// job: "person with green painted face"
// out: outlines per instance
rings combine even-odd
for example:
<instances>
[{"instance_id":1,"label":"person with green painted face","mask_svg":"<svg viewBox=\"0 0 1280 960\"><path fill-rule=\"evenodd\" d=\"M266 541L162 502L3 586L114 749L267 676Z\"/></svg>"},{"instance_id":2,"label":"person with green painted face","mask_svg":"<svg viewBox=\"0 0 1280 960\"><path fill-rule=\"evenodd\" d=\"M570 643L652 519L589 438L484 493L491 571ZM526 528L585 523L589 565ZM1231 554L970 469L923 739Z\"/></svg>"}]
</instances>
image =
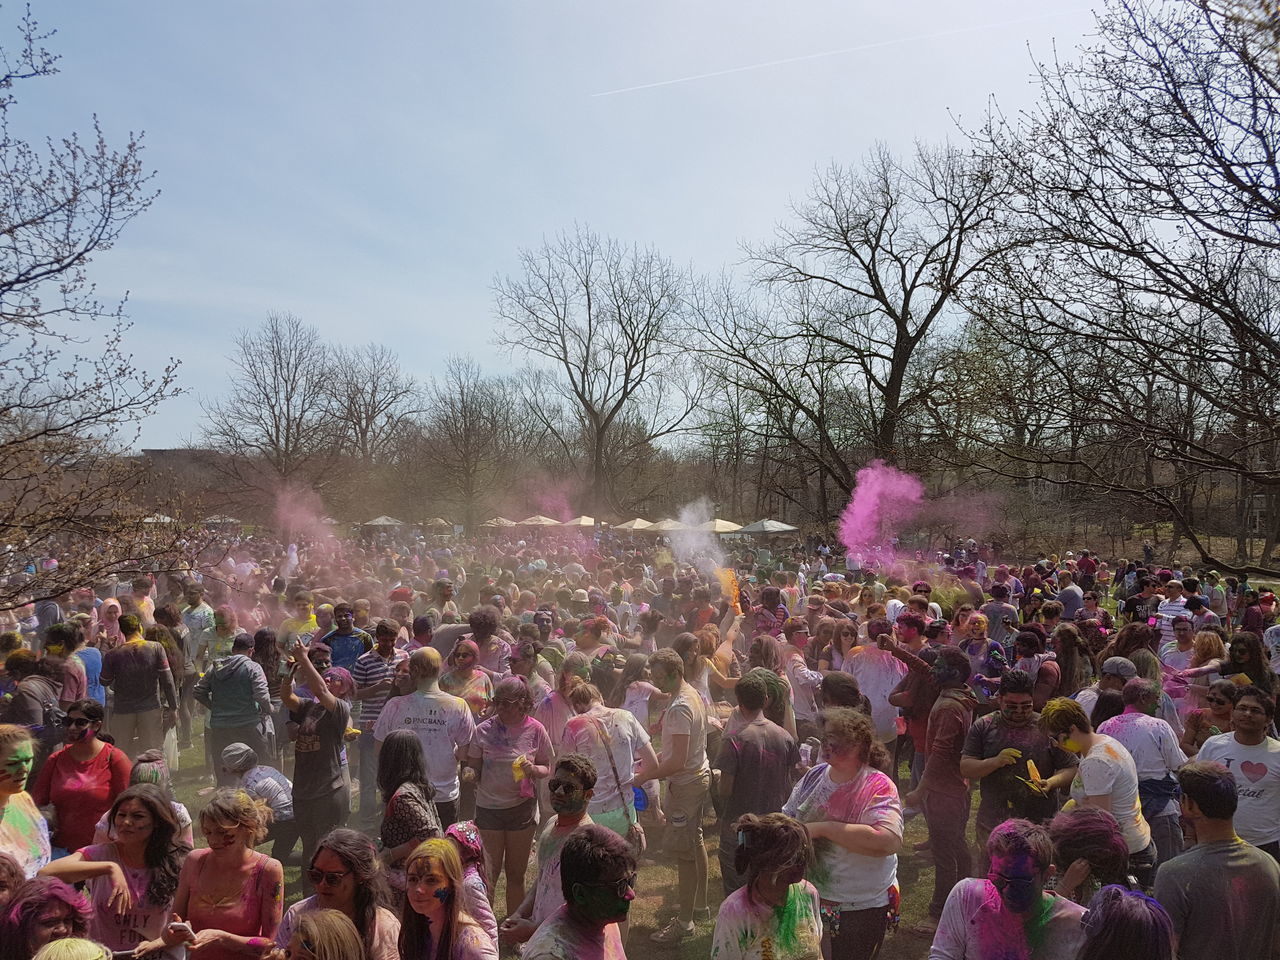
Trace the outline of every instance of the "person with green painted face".
<instances>
[{"instance_id":1,"label":"person with green painted face","mask_svg":"<svg viewBox=\"0 0 1280 960\"><path fill-rule=\"evenodd\" d=\"M949 893L929 953L929 960L1075 960L1085 939L1081 919L1086 911L1081 906L1045 890L1046 881L1055 873L1052 841L1046 826L1014 818L995 827L986 842L990 866L986 879L964 878Z\"/></svg>"},{"instance_id":2,"label":"person with green painted face","mask_svg":"<svg viewBox=\"0 0 1280 960\"><path fill-rule=\"evenodd\" d=\"M561 849L561 890L566 904L539 926L522 953L523 960L625 960L625 953L618 925L627 919L631 901L635 899L636 861L630 846L614 832L596 824L577 828Z\"/></svg>"},{"instance_id":3,"label":"person with green painted face","mask_svg":"<svg viewBox=\"0 0 1280 960\"><path fill-rule=\"evenodd\" d=\"M498 934L502 942L514 944L528 941L542 923L566 904L561 888L561 855L564 844L575 830L594 822L587 810L596 785L597 772L592 761L580 754L566 754L557 761L548 785L554 814L543 829L537 843L537 878L535 884L518 908L503 921Z\"/></svg>"},{"instance_id":4,"label":"person with green painted face","mask_svg":"<svg viewBox=\"0 0 1280 960\"><path fill-rule=\"evenodd\" d=\"M13 857L28 878L34 877L39 870L50 862L51 850L48 826L26 789L34 761L34 750L32 737L25 727L12 724L0 724L0 852Z\"/></svg>"}]
</instances>

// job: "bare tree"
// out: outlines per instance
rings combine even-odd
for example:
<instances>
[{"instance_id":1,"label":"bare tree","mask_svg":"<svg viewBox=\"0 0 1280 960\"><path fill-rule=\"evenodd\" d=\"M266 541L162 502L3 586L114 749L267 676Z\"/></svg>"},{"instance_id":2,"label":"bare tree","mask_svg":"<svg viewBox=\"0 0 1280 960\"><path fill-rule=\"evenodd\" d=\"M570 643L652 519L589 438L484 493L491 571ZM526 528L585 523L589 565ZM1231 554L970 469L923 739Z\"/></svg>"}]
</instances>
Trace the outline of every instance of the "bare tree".
<instances>
[{"instance_id":1,"label":"bare tree","mask_svg":"<svg viewBox=\"0 0 1280 960\"><path fill-rule=\"evenodd\" d=\"M540 249L521 251L522 277L499 279L494 286L501 341L515 352L547 362L546 375L536 382L549 395L532 397L531 409L546 412L549 400L563 401L566 417L544 417L544 426L554 435L582 477L589 509L596 512L617 504L616 465L608 456L621 423L629 420L634 443L651 444L682 429L692 413L701 384L698 371L678 367L679 348L672 338L684 321L688 275L651 249L629 248L580 227L544 244Z\"/></svg>"},{"instance_id":2,"label":"bare tree","mask_svg":"<svg viewBox=\"0 0 1280 960\"><path fill-rule=\"evenodd\" d=\"M1015 450L991 436L1012 473L1090 490L1095 495L1140 500L1190 541L1206 563L1265 573L1268 567L1214 555L1196 527L1197 490L1208 487L1228 488L1242 504L1259 491L1280 490L1280 430L1276 407L1280 361L1276 283L1280 254L1280 168L1273 148L1280 134L1280 62L1257 28L1211 0L1172 4L1140 0L1111 0L1099 17L1098 40L1074 61L1043 65L1039 106L1010 123L997 116L979 136L1016 188L1006 217L1010 232L1028 255L1009 256L988 268L974 300L979 314L1028 331L1041 343L1075 342L1081 355L1108 358L1109 373L1071 360L1071 352L1046 350L1044 367L1071 407L1092 417L1070 427L1083 444ZM1131 451L1136 470L1116 460L1116 449Z\"/></svg>"},{"instance_id":3,"label":"bare tree","mask_svg":"<svg viewBox=\"0 0 1280 960\"><path fill-rule=\"evenodd\" d=\"M286 487L299 486L319 489L339 478L337 472L319 468L341 433L331 414L331 354L317 331L294 315L272 313L257 330L244 331L237 336L231 360L235 368L230 395L205 402L204 442L224 453L228 478L245 490L273 496ZM349 382L352 390L365 389L360 381Z\"/></svg>"},{"instance_id":4,"label":"bare tree","mask_svg":"<svg viewBox=\"0 0 1280 960\"><path fill-rule=\"evenodd\" d=\"M174 389L175 361L153 376L138 370L125 348L123 304L105 305L96 300L88 269L94 255L111 247L127 224L147 209L155 196L141 162L141 138L130 137L122 149L111 149L96 122L86 143L76 132L36 143L15 134L13 119L20 85L56 74L58 57L44 46L52 32L44 32L28 12L17 25L16 43L0 48L0 551L0 610L26 599L55 595L118 568L164 566L181 558L180 538L171 527L141 524L146 510L131 500L143 478L122 451L136 439L138 426ZM57 557L57 566L39 563L34 578L11 577L40 557Z\"/></svg>"},{"instance_id":5,"label":"bare tree","mask_svg":"<svg viewBox=\"0 0 1280 960\"><path fill-rule=\"evenodd\" d=\"M447 504L461 510L464 525L473 532L482 518L480 514L498 494L509 491L522 469L522 460L534 441L533 427L526 415L519 386L510 380L484 376L470 358L449 358L446 373L433 379L426 387L422 414L402 442L399 459L400 470L415 477L425 502Z\"/></svg>"},{"instance_id":6,"label":"bare tree","mask_svg":"<svg viewBox=\"0 0 1280 960\"><path fill-rule=\"evenodd\" d=\"M402 369L395 353L384 345L370 343L356 347L330 347L328 364L334 374L329 379L329 399L330 415L353 455L366 464L391 458L395 445L410 421L422 409L419 385Z\"/></svg>"},{"instance_id":7,"label":"bare tree","mask_svg":"<svg viewBox=\"0 0 1280 960\"><path fill-rule=\"evenodd\" d=\"M792 335L820 343L826 355L855 366L867 388L874 456L894 461L899 458L899 429L929 385L908 386L918 351L926 338L962 316L955 296L1000 250L996 221L1005 187L999 166L980 156L949 147L934 150L919 146L910 163L903 163L881 146L860 171L833 165L817 180L807 201L794 207L795 223L780 227L775 241L750 251L759 280L768 287L805 286L820 291L797 322Z\"/></svg>"}]
</instances>

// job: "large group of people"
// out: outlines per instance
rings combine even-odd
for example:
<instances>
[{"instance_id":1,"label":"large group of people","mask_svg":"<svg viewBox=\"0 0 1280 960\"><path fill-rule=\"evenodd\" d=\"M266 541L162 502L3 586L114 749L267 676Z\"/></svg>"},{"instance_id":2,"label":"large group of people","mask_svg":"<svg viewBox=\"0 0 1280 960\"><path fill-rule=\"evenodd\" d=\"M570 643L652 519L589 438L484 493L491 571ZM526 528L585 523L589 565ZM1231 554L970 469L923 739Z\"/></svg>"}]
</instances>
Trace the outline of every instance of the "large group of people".
<instances>
[{"instance_id":1,"label":"large group of people","mask_svg":"<svg viewBox=\"0 0 1280 960\"><path fill-rule=\"evenodd\" d=\"M906 907L921 919L902 930L938 960L1225 960L1277 956L1280 921L1280 744L1274 724L1280 651L1276 596L1215 572L1160 567L1151 556L1107 564L1087 549L1011 567L977 540L940 555L841 555L820 540L678 553L662 540L620 536L462 541L398 534L286 544L249 536L164 571L132 571L0 614L0 959L138 957L479 960L610 960L709 934L712 960L874 960ZM659 908L656 930L631 931L628 910L658 863L674 868L675 892ZM198 810L177 802L172 776L185 765L205 788ZM285 869L297 865L314 894L286 904ZM932 882L903 883L898 858L932 866ZM920 816L928 838L904 850L904 824Z\"/></svg>"}]
</instances>

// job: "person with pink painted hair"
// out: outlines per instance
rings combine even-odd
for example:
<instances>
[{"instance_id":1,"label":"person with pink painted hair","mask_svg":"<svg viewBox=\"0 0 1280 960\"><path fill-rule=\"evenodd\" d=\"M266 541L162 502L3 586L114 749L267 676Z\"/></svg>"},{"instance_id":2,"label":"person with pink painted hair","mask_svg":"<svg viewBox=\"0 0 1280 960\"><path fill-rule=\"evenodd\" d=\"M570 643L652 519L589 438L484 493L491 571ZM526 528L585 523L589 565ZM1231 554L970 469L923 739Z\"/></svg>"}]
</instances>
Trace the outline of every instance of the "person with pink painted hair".
<instances>
[{"instance_id":1,"label":"person with pink painted hair","mask_svg":"<svg viewBox=\"0 0 1280 960\"><path fill-rule=\"evenodd\" d=\"M949 893L929 952L929 960L1005 960L1010 957L1024 957L1039 960L1076 960L1085 938L1082 922L1085 908L1044 888L1052 872L1054 849L1047 827L1015 818L993 828L986 844L990 865L986 878L962 878Z\"/></svg>"}]
</instances>

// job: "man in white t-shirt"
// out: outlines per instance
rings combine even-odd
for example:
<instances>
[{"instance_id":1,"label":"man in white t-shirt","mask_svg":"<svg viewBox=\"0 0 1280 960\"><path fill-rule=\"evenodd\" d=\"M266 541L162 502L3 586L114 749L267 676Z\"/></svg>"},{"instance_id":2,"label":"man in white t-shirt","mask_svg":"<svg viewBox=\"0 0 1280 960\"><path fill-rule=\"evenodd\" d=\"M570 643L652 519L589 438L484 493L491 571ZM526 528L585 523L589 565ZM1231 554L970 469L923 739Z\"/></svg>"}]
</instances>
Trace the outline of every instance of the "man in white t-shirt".
<instances>
[{"instance_id":1,"label":"man in white t-shirt","mask_svg":"<svg viewBox=\"0 0 1280 960\"><path fill-rule=\"evenodd\" d=\"M1130 871L1147 887L1155 864L1156 849L1151 836L1151 830L1142 813L1136 765L1127 750L1114 738L1093 730L1089 719L1078 702L1064 698L1055 698L1047 703L1041 714L1041 727L1048 736L1064 748L1081 756L1077 774L1071 785L1071 798L1079 806L1092 806L1110 813L1117 821L1128 849Z\"/></svg>"},{"instance_id":2,"label":"man in white t-shirt","mask_svg":"<svg viewBox=\"0 0 1280 960\"><path fill-rule=\"evenodd\" d=\"M702 830L703 811L709 798L710 773L706 755L707 724L706 711L700 694L684 680L684 663L674 650L664 647L650 656L650 667L653 684L674 698L663 716L661 727L661 753L656 768L642 762L634 773L636 783L652 779L666 779L662 809L668 821L664 841L667 854L677 861L679 914L671 922L650 937L657 943L676 942L695 934L695 918L709 918L707 881L708 861Z\"/></svg>"},{"instance_id":3,"label":"man in white t-shirt","mask_svg":"<svg viewBox=\"0 0 1280 960\"><path fill-rule=\"evenodd\" d=\"M443 827L457 821L457 801L460 790L458 774L458 751L467 749L475 733L475 726L470 709L462 699L441 691L438 686L441 663L439 652L432 648L422 648L413 652L409 659L410 676L416 687L414 694L388 699L374 727L374 738L379 747L393 729L411 729L422 743L428 775L435 790L434 801Z\"/></svg>"},{"instance_id":4,"label":"man in white t-shirt","mask_svg":"<svg viewBox=\"0 0 1280 960\"><path fill-rule=\"evenodd\" d=\"M1171 669L1181 671L1189 668L1194 651L1195 626L1189 616L1182 614L1175 616L1171 622L1174 639L1168 643L1163 643L1159 650L1159 658L1162 664Z\"/></svg>"},{"instance_id":5,"label":"man in white t-shirt","mask_svg":"<svg viewBox=\"0 0 1280 960\"><path fill-rule=\"evenodd\" d=\"M1264 850L1280 861L1280 741L1267 736L1267 732L1274 714L1274 701L1255 686L1242 687L1232 715L1233 732L1210 737L1201 748L1196 760L1220 762L1234 775L1238 786L1238 808L1234 820L1236 831L1242 839Z\"/></svg>"},{"instance_id":6,"label":"man in white t-shirt","mask_svg":"<svg viewBox=\"0 0 1280 960\"><path fill-rule=\"evenodd\" d=\"M1126 683L1122 695L1126 706L1123 713L1101 724L1097 732L1116 739L1130 754L1136 767L1143 810L1157 848L1157 868L1182 852L1183 844L1175 772L1187 759L1180 746L1177 737L1168 722L1154 715L1160 704L1161 688L1146 678L1134 678Z\"/></svg>"}]
</instances>

